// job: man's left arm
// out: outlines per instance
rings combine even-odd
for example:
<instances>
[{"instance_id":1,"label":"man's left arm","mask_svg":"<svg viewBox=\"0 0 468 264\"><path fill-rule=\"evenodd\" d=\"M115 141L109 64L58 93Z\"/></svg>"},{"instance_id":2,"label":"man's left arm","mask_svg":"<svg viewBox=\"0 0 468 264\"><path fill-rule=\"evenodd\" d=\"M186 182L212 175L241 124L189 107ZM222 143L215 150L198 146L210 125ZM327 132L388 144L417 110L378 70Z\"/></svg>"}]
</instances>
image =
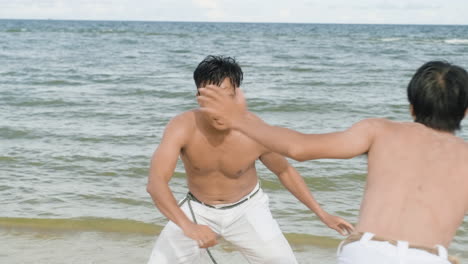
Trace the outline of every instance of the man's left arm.
<instances>
[{"instance_id":1,"label":"man's left arm","mask_svg":"<svg viewBox=\"0 0 468 264\"><path fill-rule=\"evenodd\" d=\"M321 134L305 134L289 129L281 127L269 125L253 114L249 112L241 102L246 101L240 89L235 100L221 93L220 89L216 89L214 85L210 85L205 88L199 88L200 94L197 99L202 106L201 110L212 115L217 117L216 122L225 126L239 131L261 144L271 151L275 152L298 161L302 161L327 158L338 159L347 159L367 153L370 149L378 130L384 122L380 119L366 119L354 124L352 127L344 131Z\"/></svg>"},{"instance_id":2,"label":"man's left arm","mask_svg":"<svg viewBox=\"0 0 468 264\"><path fill-rule=\"evenodd\" d=\"M276 153L271 152L260 155L260 159L267 168L277 175L282 184L300 201L317 215L323 223L343 235L345 235L353 230L353 226L342 218L328 214L327 212L322 209L309 190L305 182L294 167L293 168L284 157Z\"/></svg>"}]
</instances>

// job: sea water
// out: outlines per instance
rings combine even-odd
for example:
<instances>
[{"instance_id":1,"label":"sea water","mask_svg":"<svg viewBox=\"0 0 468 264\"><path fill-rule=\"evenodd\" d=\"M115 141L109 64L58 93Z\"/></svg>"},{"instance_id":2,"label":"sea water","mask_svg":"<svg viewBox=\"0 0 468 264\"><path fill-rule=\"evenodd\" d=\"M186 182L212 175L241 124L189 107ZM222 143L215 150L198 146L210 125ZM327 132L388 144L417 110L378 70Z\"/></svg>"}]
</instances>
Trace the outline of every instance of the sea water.
<instances>
[{"instance_id":1,"label":"sea water","mask_svg":"<svg viewBox=\"0 0 468 264\"><path fill-rule=\"evenodd\" d=\"M207 55L235 56L244 71L244 89L250 109L269 123L311 133L319 133L346 129L355 122L368 117L381 117L393 120L411 121L405 87L417 68L428 60L447 60L468 68L468 26L450 26L288 24L211 23L0 20L0 263L146 263L156 236L168 220L155 208L145 189L150 158L160 141L165 126L171 118L184 111L197 107L193 72L199 62ZM257 166L263 187L270 197L272 212L292 245L300 263L335 263L335 247L342 237L319 221L317 217L285 190L274 175L258 162ZM319 160L300 163L292 162L304 178L315 197L328 212L356 223L366 177L366 158L362 156L349 160ZM468 217L451 244L451 252L468 262ZM226 241L213 248L213 254L219 263L246 263ZM187 191L183 165L179 162L170 185L177 199L181 199ZM468 141L468 127L457 134Z\"/></svg>"}]
</instances>

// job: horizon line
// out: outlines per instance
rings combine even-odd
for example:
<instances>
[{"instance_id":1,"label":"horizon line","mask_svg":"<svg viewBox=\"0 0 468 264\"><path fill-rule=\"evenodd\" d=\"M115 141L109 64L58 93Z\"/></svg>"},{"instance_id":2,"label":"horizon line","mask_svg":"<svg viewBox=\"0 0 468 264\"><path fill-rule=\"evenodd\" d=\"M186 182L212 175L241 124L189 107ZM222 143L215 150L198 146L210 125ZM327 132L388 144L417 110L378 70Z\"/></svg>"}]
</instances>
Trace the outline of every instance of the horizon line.
<instances>
[{"instance_id":1,"label":"horizon line","mask_svg":"<svg viewBox=\"0 0 468 264\"><path fill-rule=\"evenodd\" d=\"M51 18L0 18L0 21L5 20L11 20L34 21L65 21L88 22L141 22L164 23L207 23L248 24L306 24L329 25L382 25L421 26L468 26L468 24L441 24L419 23L375 23L354 22L350 23L340 22L288 22L284 21L272 22L264 21L260 22L238 21L194 21L172 20L143 20L123 19L119 20L111 19L79 19L71 18L73 19Z\"/></svg>"}]
</instances>

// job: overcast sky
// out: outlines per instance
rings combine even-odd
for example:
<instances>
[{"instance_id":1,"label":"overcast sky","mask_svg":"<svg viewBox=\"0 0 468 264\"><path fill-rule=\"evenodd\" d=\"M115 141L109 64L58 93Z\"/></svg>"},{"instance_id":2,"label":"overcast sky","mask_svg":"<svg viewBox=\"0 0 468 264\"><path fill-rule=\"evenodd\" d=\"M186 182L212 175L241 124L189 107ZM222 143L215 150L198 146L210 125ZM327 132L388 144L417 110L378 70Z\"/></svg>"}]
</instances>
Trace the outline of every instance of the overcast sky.
<instances>
[{"instance_id":1,"label":"overcast sky","mask_svg":"<svg viewBox=\"0 0 468 264\"><path fill-rule=\"evenodd\" d=\"M201 21L224 22L272 22L327 23L375 23L398 24L459 24L468 25L468 0L115 0L114 0L0 0L0 18L39 19L69 19L92 20L138 20L161 21Z\"/></svg>"}]
</instances>

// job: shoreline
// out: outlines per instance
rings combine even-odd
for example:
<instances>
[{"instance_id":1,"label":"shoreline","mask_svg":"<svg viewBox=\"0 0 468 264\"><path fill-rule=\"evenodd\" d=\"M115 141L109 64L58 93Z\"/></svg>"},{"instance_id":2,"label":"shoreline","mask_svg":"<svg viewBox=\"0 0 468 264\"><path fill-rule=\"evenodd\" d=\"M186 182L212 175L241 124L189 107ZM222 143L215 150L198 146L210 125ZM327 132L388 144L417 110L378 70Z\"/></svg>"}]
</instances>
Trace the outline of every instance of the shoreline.
<instances>
[{"instance_id":1,"label":"shoreline","mask_svg":"<svg viewBox=\"0 0 468 264\"><path fill-rule=\"evenodd\" d=\"M16 218L0 217L0 244L5 245L0 256L0 263L41 263L56 264L63 263L63 259L75 259L75 263L146 263L155 241L163 227L155 224L150 224L133 220L97 218L45 219L29 218ZM284 233L291 245L299 263L316 263L331 264L336 262L336 251L340 240L335 238L322 236L315 236L307 234ZM244 263L242 255L228 242L221 239L220 244L212 248L212 252L225 263ZM460 259L461 263L468 261L468 253L460 249L456 251L449 249L450 254L454 255Z\"/></svg>"}]
</instances>

